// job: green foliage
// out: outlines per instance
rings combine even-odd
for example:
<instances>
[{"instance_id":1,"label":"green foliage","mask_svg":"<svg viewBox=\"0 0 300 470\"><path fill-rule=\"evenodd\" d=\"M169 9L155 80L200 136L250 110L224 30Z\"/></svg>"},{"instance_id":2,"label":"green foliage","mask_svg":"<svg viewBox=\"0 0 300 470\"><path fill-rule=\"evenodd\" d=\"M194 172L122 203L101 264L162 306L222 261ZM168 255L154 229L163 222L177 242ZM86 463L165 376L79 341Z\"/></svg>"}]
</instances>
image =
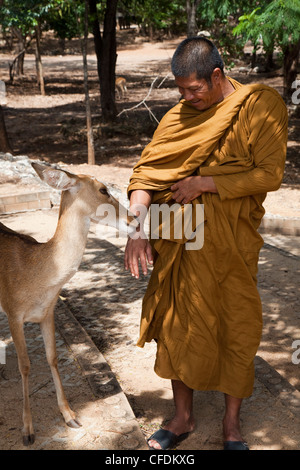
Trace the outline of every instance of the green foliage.
<instances>
[{"instance_id":1,"label":"green foliage","mask_svg":"<svg viewBox=\"0 0 300 470\"><path fill-rule=\"evenodd\" d=\"M290 44L296 44L300 38L300 0L273 0L270 2L259 2L263 5L240 17L238 26L232 31L236 35L241 35L245 42L250 39L254 45L262 38L264 50L272 50L275 44L283 49Z\"/></svg>"},{"instance_id":2,"label":"green foliage","mask_svg":"<svg viewBox=\"0 0 300 470\"><path fill-rule=\"evenodd\" d=\"M185 0L176 0L171 2L167 0L119 0L118 9L119 11L129 15L135 17L137 23L145 27L151 25L158 30L171 28L182 23L186 24L186 19Z\"/></svg>"},{"instance_id":3,"label":"green foliage","mask_svg":"<svg viewBox=\"0 0 300 470\"><path fill-rule=\"evenodd\" d=\"M259 19L262 33L264 37L264 43L268 46L272 41L283 49L290 44L294 44L298 42L300 38L300 0L273 0L259 16Z\"/></svg>"},{"instance_id":4,"label":"green foliage","mask_svg":"<svg viewBox=\"0 0 300 470\"><path fill-rule=\"evenodd\" d=\"M233 30L233 35L242 36L242 42L243 44L250 40L254 47L254 51L256 50L260 42L261 36L260 24L258 20L258 13L261 9L261 7L256 8L248 14L245 14L239 17L239 22L237 26Z\"/></svg>"},{"instance_id":5,"label":"green foliage","mask_svg":"<svg viewBox=\"0 0 300 470\"><path fill-rule=\"evenodd\" d=\"M197 12L198 23L201 30L207 30L211 33L211 38L222 51L222 56L228 69L233 65L232 58L238 56L241 51L241 44L239 40L235 40L232 33L232 30L237 21L237 17L245 1L225 0L212 0L204 2L200 2Z\"/></svg>"},{"instance_id":6,"label":"green foliage","mask_svg":"<svg viewBox=\"0 0 300 470\"><path fill-rule=\"evenodd\" d=\"M24 37L33 35L36 27L40 24L45 29L53 28L57 33L59 37L70 38L74 37L78 35L78 18L83 14L84 8L84 3L80 0L4 0L0 12L0 22L3 29L17 28L21 32Z\"/></svg>"},{"instance_id":7,"label":"green foliage","mask_svg":"<svg viewBox=\"0 0 300 470\"><path fill-rule=\"evenodd\" d=\"M258 16L257 12L261 10L261 8L259 7L254 9L251 13L247 14L245 14L239 17L239 24L233 29L233 33L237 35L241 34L245 34L244 35L246 39L247 40L251 39L255 41L260 34Z\"/></svg>"},{"instance_id":8,"label":"green foliage","mask_svg":"<svg viewBox=\"0 0 300 470\"><path fill-rule=\"evenodd\" d=\"M35 27L38 23L41 18L49 12L49 9L55 6L61 2L61 0L42 0L38 1L32 0L4 0L3 4L1 8L1 24L7 27L15 26L25 31L26 29Z\"/></svg>"},{"instance_id":9,"label":"green foliage","mask_svg":"<svg viewBox=\"0 0 300 470\"><path fill-rule=\"evenodd\" d=\"M64 39L71 39L79 36L83 34L83 30L82 21L79 21L79 19L83 18L84 12L85 7L84 2L77 0L63 0L56 8L52 8L49 12L49 14L47 17L47 23L48 29L54 30L59 38Z\"/></svg>"},{"instance_id":10,"label":"green foliage","mask_svg":"<svg viewBox=\"0 0 300 470\"><path fill-rule=\"evenodd\" d=\"M197 13L197 22L200 29L210 30L213 39L222 50L226 62L226 57L238 55L246 41L251 40L255 48L262 41L265 51L272 51L275 44L283 49L291 43L297 43L300 38L300 0L208 0L199 2ZM37 25L42 25L43 29L52 29L57 33L58 37L70 39L82 34L81 27L84 9L84 0L3 0L0 10L0 22L4 31L15 27L22 33L23 37L32 36ZM118 0L118 11L135 18L138 24L158 30L180 32L186 31L186 0ZM106 5L106 0L99 0L97 5L99 20L102 22Z\"/></svg>"}]
</instances>

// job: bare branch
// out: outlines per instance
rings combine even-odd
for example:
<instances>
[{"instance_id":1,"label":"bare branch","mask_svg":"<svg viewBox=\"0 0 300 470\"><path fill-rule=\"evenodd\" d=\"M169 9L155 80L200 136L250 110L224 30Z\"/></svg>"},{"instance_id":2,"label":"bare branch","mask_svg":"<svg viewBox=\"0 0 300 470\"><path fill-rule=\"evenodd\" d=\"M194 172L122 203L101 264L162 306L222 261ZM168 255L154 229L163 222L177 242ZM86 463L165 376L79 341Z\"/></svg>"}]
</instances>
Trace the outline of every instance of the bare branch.
<instances>
[{"instance_id":1,"label":"bare branch","mask_svg":"<svg viewBox=\"0 0 300 470\"><path fill-rule=\"evenodd\" d=\"M149 113L154 119L157 123L159 123L158 119L155 116L146 103L146 101L149 97L152 91L153 87L155 83L158 79L160 77L156 77L152 82L149 90L145 98L140 102L136 105L130 108L125 109L120 112L117 116L118 117L124 113L131 111L141 106L142 105L144 105L146 109L147 109ZM167 75L158 86L157 88L159 88L168 76L169 75Z\"/></svg>"},{"instance_id":2,"label":"bare branch","mask_svg":"<svg viewBox=\"0 0 300 470\"><path fill-rule=\"evenodd\" d=\"M164 82L169 76L171 74L167 74L158 86L157 88L160 88L161 86Z\"/></svg>"}]
</instances>

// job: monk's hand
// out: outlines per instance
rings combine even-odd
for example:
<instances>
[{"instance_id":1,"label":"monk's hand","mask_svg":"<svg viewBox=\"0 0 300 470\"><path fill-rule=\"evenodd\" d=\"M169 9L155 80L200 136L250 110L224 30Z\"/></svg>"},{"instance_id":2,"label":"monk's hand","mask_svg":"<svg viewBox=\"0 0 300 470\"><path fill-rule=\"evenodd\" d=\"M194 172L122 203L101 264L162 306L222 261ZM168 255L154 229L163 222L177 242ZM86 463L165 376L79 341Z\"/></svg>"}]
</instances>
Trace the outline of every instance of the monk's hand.
<instances>
[{"instance_id":1,"label":"monk's hand","mask_svg":"<svg viewBox=\"0 0 300 470\"><path fill-rule=\"evenodd\" d=\"M172 198L177 202L182 204L186 204L190 202L198 197L205 192L217 193L218 191L213 179L211 176L200 176L190 176L183 179L177 182L171 186L171 190L173 193Z\"/></svg>"},{"instance_id":2,"label":"monk's hand","mask_svg":"<svg viewBox=\"0 0 300 470\"><path fill-rule=\"evenodd\" d=\"M126 270L130 270L132 275L137 279L139 278L139 262L143 273L145 276L148 272L148 262L150 265L154 263L153 262L152 248L147 238L137 237L128 238L127 244L125 250L125 255L124 262Z\"/></svg>"},{"instance_id":3,"label":"monk's hand","mask_svg":"<svg viewBox=\"0 0 300 470\"><path fill-rule=\"evenodd\" d=\"M171 190L173 193L172 198L177 202L182 204L186 204L195 199L203 193L202 176L189 176L177 182L171 186Z\"/></svg>"}]
</instances>

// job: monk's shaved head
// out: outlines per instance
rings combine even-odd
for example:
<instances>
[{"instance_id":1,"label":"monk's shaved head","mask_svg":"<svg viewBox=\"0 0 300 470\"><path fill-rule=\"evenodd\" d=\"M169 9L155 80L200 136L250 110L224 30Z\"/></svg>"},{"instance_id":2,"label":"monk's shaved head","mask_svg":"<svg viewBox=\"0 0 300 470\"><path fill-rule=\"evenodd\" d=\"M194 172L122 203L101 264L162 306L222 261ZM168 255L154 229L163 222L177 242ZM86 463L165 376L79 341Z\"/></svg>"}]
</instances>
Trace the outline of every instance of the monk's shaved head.
<instances>
[{"instance_id":1,"label":"monk's shaved head","mask_svg":"<svg viewBox=\"0 0 300 470\"><path fill-rule=\"evenodd\" d=\"M223 74L224 65L221 57L215 45L208 39L201 37L195 37L191 38L188 38L181 42L174 53L171 64L172 72L175 77L188 77L195 73L198 80L199 79L204 79L209 83L212 74L215 68L219 68Z\"/></svg>"}]
</instances>

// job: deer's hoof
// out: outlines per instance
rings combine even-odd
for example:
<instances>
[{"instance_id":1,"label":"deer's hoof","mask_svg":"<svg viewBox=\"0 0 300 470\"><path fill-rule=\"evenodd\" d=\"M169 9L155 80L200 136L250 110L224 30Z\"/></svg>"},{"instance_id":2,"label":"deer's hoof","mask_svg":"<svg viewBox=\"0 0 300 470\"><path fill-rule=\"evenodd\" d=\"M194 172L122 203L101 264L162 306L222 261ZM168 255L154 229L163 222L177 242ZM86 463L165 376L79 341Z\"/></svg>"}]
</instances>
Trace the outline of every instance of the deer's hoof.
<instances>
[{"instance_id":1,"label":"deer's hoof","mask_svg":"<svg viewBox=\"0 0 300 470\"><path fill-rule=\"evenodd\" d=\"M23 435L23 445L26 446L32 445L35 441L35 435L33 434L29 434L31 435Z\"/></svg>"},{"instance_id":2,"label":"deer's hoof","mask_svg":"<svg viewBox=\"0 0 300 470\"><path fill-rule=\"evenodd\" d=\"M80 428L82 426L80 422L79 421L75 419L72 419L66 423L69 427L74 428Z\"/></svg>"}]
</instances>

